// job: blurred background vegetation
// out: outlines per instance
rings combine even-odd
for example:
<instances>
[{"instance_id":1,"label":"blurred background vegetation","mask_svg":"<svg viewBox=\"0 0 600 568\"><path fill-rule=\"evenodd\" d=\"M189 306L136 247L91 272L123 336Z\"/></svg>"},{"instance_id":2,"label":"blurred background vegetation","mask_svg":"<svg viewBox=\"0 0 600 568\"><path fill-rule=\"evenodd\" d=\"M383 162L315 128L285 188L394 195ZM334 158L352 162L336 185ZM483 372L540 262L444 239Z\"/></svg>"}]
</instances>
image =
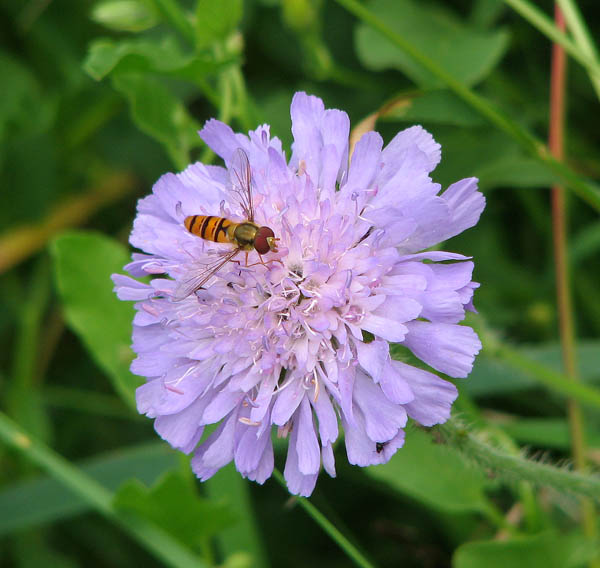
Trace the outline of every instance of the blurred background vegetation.
<instances>
[{"instance_id":1,"label":"blurred background vegetation","mask_svg":"<svg viewBox=\"0 0 600 568\"><path fill-rule=\"evenodd\" d=\"M409 124L422 123L443 146L443 159L433 178L445 186L463 177L478 176L488 204L479 225L445 244L444 249L475 256L478 315L471 319L486 345L470 378L459 383L461 394L455 409L492 454L523 461L520 447L532 458L560 466L566 478L572 453L565 393L581 400L588 448L584 450L590 469L600 464L600 328L598 187L588 180L600 178L600 111L589 68L600 69L588 50L590 66L569 62L566 143L568 176L536 154L529 135L545 140L548 132L551 41L537 28L501 0L375 0L363 3L327 0L0 0L0 186L2 193L0 216L0 440L0 565L20 567L131 566L348 566L351 562L297 500L272 479L263 486L247 483L229 468L202 486L193 479L186 459L156 438L151 421L137 416L132 397L139 380L128 373L132 307L114 299L109 274L120 270L128 257L127 239L137 203L163 172L180 170L193 160L214 161L195 132L207 118L218 117L242 132L266 121L288 149L291 141L289 106L294 91L305 90L323 98L327 107L347 110L353 125L375 126L387 140ZM582 504L562 486L536 485L529 479L450 444L436 444L429 433L409 426L406 445L388 465L363 470L347 465L343 445L337 449L338 479L321 476L311 502L370 560L353 560L384 567L564 567L593 565L599 540L583 538ZM579 197L568 194L569 265L582 388L572 391L562 371L556 298L549 187L570 177ZM358 4L446 73L426 68L356 8ZM468 96L474 89L517 129L495 124ZM600 10L593 0L578 3L591 36L600 29ZM536 4L552 21L553 3L543 0ZM276 462L282 465L286 449L280 446ZM588 532L594 513L587 504Z\"/></svg>"}]
</instances>

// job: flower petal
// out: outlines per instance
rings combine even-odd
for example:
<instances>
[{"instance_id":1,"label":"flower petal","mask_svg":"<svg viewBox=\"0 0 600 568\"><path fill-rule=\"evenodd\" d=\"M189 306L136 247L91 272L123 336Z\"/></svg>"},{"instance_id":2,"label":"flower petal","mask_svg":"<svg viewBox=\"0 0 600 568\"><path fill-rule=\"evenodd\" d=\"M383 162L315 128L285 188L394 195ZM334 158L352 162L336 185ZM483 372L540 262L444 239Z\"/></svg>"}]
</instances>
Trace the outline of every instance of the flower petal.
<instances>
[{"instance_id":1,"label":"flower petal","mask_svg":"<svg viewBox=\"0 0 600 568\"><path fill-rule=\"evenodd\" d=\"M438 323L431 323L419 321L415 321L407 324L409 330L403 343L418 357L437 370L456 378L465 378L471 371L475 355L481 350L481 343L477 335L471 328L454 324Z\"/></svg>"},{"instance_id":2,"label":"flower petal","mask_svg":"<svg viewBox=\"0 0 600 568\"><path fill-rule=\"evenodd\" d=\"M425 426L430 426L442 423L449 419L452 404L458 395L455 385L428 372L398 361L392 361L392 364L400 375L406 380L415 396L413 401L405 405L408 415L415 420Z\"/></svg>"}]
</instances>

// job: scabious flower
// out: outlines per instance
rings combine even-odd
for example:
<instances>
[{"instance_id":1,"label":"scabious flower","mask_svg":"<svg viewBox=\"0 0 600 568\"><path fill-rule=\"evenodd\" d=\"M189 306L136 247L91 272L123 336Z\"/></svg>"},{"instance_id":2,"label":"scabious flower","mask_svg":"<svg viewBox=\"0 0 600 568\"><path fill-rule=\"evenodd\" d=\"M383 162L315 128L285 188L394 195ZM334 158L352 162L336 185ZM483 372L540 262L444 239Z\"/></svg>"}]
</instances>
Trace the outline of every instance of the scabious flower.
<instances>
[{"instance_id":1,"label":"scabious flower","mask_svg":"<svg viewBox=\"0 0 600 568\"><path fill-rule=\"evenodd\" d=\"M428 176L440 160L440 145L419 125L399 132L384 149L380 134L368 131L358 142L349 161L349 117L341 110L325 109L321 99L297 92L291 104L293 142L291 159L287 161L279 139L264 125L244 136L217 120L209 120L199 134L225 163L226 168L195 163L179 174L165 173L154 186L152 194L140 200L130 243L141 250L125 268L134 277L156 275L148 284L120 274L112 276L120 299L137 301L133 326L134 372L148 379L137 391L138 411L153 419L157 433L177 449L192 454L192 469L204 481L232 460L242 475L263 484L274 468L272 432L289 439L284 475L291 493L309 496L314 489L320 468L335 477L333 445L343 429L348 462L361 466L386 463L402 444L408 416L426 427L448 420L457 392L454 385L431 372L390 358L389 342L400 344L431 368L454 378L466 377L482 345L472 329L458 324L473 307L472 262L460 254L426 250L476 224L485 204L475 178L462 179L444 191ZM277 252L268 252L262 265L256 252L224 265L204 286L183 299L175 297L178 284L214 263L218 253L236 246L204 240L186 230L183 219L192 215L215 215L239 222L244 220L237 193L231 189L239 175L233 165L240 148L249 156L256 224L270 226L279 239ZM205 426L218 425L203 439Z\"/></svg>"}]
</instances>

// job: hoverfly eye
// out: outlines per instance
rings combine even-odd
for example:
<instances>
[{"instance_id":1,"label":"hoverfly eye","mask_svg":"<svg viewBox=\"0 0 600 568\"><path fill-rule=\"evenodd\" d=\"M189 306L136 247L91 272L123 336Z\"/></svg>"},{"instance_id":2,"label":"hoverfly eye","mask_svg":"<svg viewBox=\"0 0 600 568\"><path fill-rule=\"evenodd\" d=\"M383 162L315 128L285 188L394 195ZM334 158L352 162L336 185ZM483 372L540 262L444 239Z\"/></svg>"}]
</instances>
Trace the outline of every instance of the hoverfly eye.
<instances>
[{"instance_id":1,"label":"hoverfly eye","mask_svg":"<svg viewBox=\"0 0 600 568\"><path fill-rule=\"evenodd\" d=\"M265 254L272 250L272 247L269 240L270 239L274 238L274 232L269 227L263 226L258 229L255 236L254 241L254 247L259 254Z\"/></svg>"}]
</instances>

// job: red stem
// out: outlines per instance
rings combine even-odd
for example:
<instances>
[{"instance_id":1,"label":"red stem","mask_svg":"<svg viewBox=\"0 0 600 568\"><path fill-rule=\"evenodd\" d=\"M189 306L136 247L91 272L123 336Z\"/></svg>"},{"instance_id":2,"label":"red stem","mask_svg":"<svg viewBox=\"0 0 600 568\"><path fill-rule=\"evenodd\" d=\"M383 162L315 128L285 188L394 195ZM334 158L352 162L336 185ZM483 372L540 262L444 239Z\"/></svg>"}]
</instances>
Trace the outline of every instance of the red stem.
<instances>
[{"instance_id":1,"label":"red stem","mask_svg":"<svg viewBox=\"0 0 600 568\"><path fill-rule=\"evenodd\" d=\"M564 189L558 185L552 187L552 217L557 299L560 335L564 371L572 381L579 381L576 362L575 335L569 276L569 268L567 252L567 229L566 198ZM560 161L564 160L565 87L566 79L566 57L563 47L555 43L552 52L550 97L549 147L552 154ZM577 400L568 400L568 413L572 442L574 464L577 469L583 470L586 466L586 446L582 412ZM594 506L590 501L582 501L582 511L584 531L590 538L596 535ZM565 31L565 21L559 6L555 3L555 23L561 31ZM590 567L599 565L592 560Z\"/></svg>"}]
</instances>

